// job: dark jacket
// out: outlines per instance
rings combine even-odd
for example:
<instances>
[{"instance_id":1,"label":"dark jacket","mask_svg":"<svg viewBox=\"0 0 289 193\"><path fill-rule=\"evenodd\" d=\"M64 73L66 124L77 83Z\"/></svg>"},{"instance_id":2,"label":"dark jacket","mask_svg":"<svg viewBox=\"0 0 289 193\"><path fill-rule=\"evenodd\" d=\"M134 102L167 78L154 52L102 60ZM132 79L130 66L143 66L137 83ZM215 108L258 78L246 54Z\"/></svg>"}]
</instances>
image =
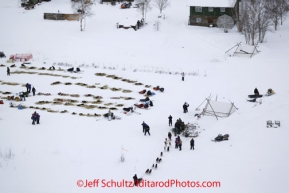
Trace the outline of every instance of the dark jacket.
<instances>
[{"instance_id":1,"label":"dark jacket","mask_svg":"<svg viewBox=\"0 0 289 193\"><path fill-rule=\"evenodd\" d=\"M40 119L40 115L37 113L33 113L31 119L34 120Z\"/></svg>"},{"instance_id":2,"label":"dark jacket","mask_svg":"<svg viewBox=\"0 0 289 193\"><path fill-rule=\"evenodd\" d=\"M175 143L178 144L179 144L179 140L178 136L175 140Z\"/></svg>"},{"instance_id":3,"label":"dark jacket","mask_svg":"<svg viewBox=\"0 0 289 193\"><path fill-rule=\"evenodd\" d=\"M183 107L184 111L185 109L186 111L189 106L189 104L188 103L184 103Z\"/></svg>"},{"instance_id":4,"label":"dark jacket","mask_svg":"<svg viewBox=\"0 0 289 193\"><path fill-rule=\"evenodd\" d=\"M134 181L138 180L136 173L133 177Z\"/></svg>"},{"instance_id":5,"label":"dark jacket","mask_svg":"<svg viewBox=\"0 0 289 193\"><path fill-rule=\"evenodd\" d=\"M144 129L149 130L151 128L144 122L140 125L142 125Z\"/></svg>"},{"instance_id":6,"label":"dark jacket","mask_svg":"<svg viewBox=\"0 0 289 193\"><path fill-rule=\"evenodd\" d=\"M191 146L194 146L194 140L193 137L190 141Z\"/></svg>"},{"instance_id":7,"label":"dark jacket","mask_svg":"<svg viewBox=\"0 0 289 193\"><path fill-rule=\"evenodd\" d=\"M37 91L36 90L33 86L32 91L33 92Z\"/></svg>"},{"instance_id":8,"label":"dark jacket","mask_svg":"<svg viewBox=\"0 0 289 193\"><path fill-rule=\"evenodd\" d=\"M255 88L254 91L255 95L259 95L259 92L257 88Z\"/></svg>"},{"instance_id":9,"label":"dark jacket","mask_svg":"<svg viewBox=\"0 0 289 193\"><path fill-rule=\"evenodd\" d=\"M167 118L171 121L172 121L172 117L171 115Z\"/></svg>"},{"instance_id":10,"label":"dark jacket","mask_svg":"<svg viewBox=\"0 0 289 193\"><path fill-rule=\"evenodd\" d=\"M170 131L168 134L169 139L170 138L171 138L172 135Z\"/></svg>"},{"instance_id":11,"label":"dark jacket","mask_svg":"<svg viewBox=\"0 0 289 193\"><path fill-rule=\"evenodd\" d=\"M153 106L153 102L151 100L150 102L150 106Z\"/></svg>"}]
</instances>

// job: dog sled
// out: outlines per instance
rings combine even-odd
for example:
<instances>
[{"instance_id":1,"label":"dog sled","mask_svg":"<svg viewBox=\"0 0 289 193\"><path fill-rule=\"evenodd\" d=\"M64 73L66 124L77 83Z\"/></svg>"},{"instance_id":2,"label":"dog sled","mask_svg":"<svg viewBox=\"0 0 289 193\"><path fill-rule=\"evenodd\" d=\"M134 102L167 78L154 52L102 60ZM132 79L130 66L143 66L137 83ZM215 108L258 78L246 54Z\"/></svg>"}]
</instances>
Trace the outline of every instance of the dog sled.
<instances>
[{"instance_id":1,"label":"dog sled","mask_svg":"<svg viewBox=\"0 0 289 193\"><path fill-rule=\"evenodd\" d=\"M252 98L254 99L247 99L248 102L256 102L256 98Z\"/></svg>"},{"instance_id":2,"label":"dog sled","mask_svg":"<svg viewBox=\"0 0 289 193\"><path fill-rule=\"evenodd\" d=\"M130 115L133 113L139 114L140 116L141 113L135 111L136 107L132 108L134 107L130 107L126 108L123 108L123 114Z\"/></svg>"},{"instance_id":3,"label":"dog sled","mask_svg":"<svg viewBox=\"0 0 289 193\"><path fill-rule=\"evenodd\" d=\"M145 89L141 91L140 90L139 94L145 94L146 93L146 89Z\"/></svg>"},{"instance_id":4,"label":"dog sled","mask_svg":"<svg viewBox=\"0 0 289 193\"><path fill-rule=\"evenodd\" d=\"M216 138L211 141L218 142L220 142L226 140L230 139L229 138L229 134L224 134L226 135L219 134Z\"/></svg>"},{"instance_id":5,"label":"dog sled","mask_svg":"<svg viewBox=\"0 0 289 193\"><path fill-rule=\"evenodd\" d=\"M134 104L135 107L142 109L148 109L150 107L148 105L140 104Z\"/></svg>"},{"instance_id":6,"label":"dog sled","mask_svg":"<svg viewBox=\"0 0 289 193\"><path fill-rule=\"evenodd\" d=\"M109 113L105 113L103 116L109 120L109 121L114 120L121 120L121 117L115 116L112 112L110 116Z\"/></svg>"},{"instance_id":7,"label":"dog sled","mask_svg":"<svg viewBox=\"0 0 289 193\"><path fill-rule=\"evenodd\" d=\"M140 102L146 102L151 100L149 99L151 98L147 97L144 99L140 99Z\"/></svg>"},{"instance_id":8,"label":"dog sled","mask_svg":"<svg viewBox=\"0 0 289 193\"><path fill-rule=\"evenodd\" d=\"M263 95L248 95L249 98L259 98L263 97Z\"/></svg>"},{"instance_id":9,"label":"dog sled","mask_svg":"<svg viewBox=\"0 0 289 193\"><path fill-rule=\"evenodd\" d=\"M158 90L162 92L164 92L164 88L161 88L158 86L154 87L153 86L153 90L158 91Z\"/></svg>"}]
</instances>

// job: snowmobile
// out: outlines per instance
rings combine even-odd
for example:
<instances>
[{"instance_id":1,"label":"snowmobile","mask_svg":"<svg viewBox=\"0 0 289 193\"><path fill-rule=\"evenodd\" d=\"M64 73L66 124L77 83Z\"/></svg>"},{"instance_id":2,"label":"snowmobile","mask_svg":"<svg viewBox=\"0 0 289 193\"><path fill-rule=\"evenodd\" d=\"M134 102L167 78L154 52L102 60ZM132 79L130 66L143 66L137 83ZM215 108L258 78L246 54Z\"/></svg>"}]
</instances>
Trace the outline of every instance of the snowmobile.
<instances>
[{"instance_id":1,"label":"snowmobile","mask_svg":"<svg viewBox=\"0 0 289 193\"><path fill-rule=\"evenodd\" d=\"M230 139L229 138L229 134L224 134L226 135L219 134L216 138L211 141L219 142L222 141Z\"/></svg>"},{"instance_id":2,"label":"snowmobile","mask_svg":"<svg viewBox=\"0 0 289 193\"><path fill-rule=\"evenodd\" d=\"M266 96L270 96L275 94L274 89L273 91L270 87L265 95Z\"/></svg>"}]
</instances>

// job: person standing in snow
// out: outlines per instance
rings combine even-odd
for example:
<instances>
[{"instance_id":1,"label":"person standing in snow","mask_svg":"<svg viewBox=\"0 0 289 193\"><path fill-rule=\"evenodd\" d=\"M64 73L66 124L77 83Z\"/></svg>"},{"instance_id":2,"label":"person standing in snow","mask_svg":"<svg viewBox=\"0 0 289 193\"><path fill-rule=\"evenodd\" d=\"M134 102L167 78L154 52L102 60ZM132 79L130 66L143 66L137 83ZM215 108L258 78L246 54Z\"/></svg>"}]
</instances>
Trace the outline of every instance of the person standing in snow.
<instances>
[{"instance_id":1,"label":"person standing in snow","mask_svg":"<svg viewBox=\"0 0 289 193\"><path fill-rule=\"evenodd\" d=\"M41 124L39 123L40 117L40 116L37 112L36 114L36 110L32 115L31 119L33 120L32 124L35 125L35 121L37 124Z\"/></svg>"},{"instance_id":2,"label":"person standing in snow","mask_svg":"<svg viewBox=\"0 0 289 193\"><path fill-rule=\"evenodd\" d=\"M254 94L257 95L259 95L259 92L257 88L254 89Z\"/></svg>"},{"instance_id":3,"label":"person standing in snow","mask_svg":"<svg viewBox=\"0 0 289 193\"><path fill-rule=\"evenodd\" d=\"M19 95L21 102L22 100L26 101L24 92L20 92Z\"/></svg>"},{"instance_id":4,"label":"person standing in snow","mask_svg":"<svg viewBox=\"0 0 289 193\"><path fill-rule=\"evenodd\" d=\"M143 127L143 134L145 132L145 128L147 125L143 120L143 123L141 124Z\"/></svg>"},{"instance_id":5,"label":"person standing in snow","mask_svg":"<svg viewBox=\"0 0 289 193\"><path fill-rule=\"evenodd\" d=\"M193 137L190 141L190 149L192 150L193 149L194 151L194 140Z\"/></svg>"},{"instance_id":6,"label":"person standing in snow","mask_svg":"<svg viewBox=\"0 0 289 193\"><path fill-rule=\"evenodd\" d=\"M183 106L184 113L187 113L188 111L189 104L185 102Z\"/></svg>"},{"instance_id":7,"label":"person standing in snow","mask_svg":"<svg viewBox=\"0 0 289 193\"><path fill-rule=\"evenodd\" d=\"M147 132L150 136L150 131L149 133L150 127L143 121L142 125L143 127L144 134L145 136Z\"/></svg>"},{"instance_id":8,"label":"person standing in snow","mask_svg":"<svg viewBox=\"0 0 289 193\"><path fill-rule=\"evenodd\" d=\"M30 94L31 90L31 84L28 84L28 91Z\"/></svg>"},{"instance_id":9,"label":"person standing in snow","mask_svg":"<svg viewBox=\"0 0 289 193\"><path fill-rule=\"evenodd\" d=\"M10 76L10 69L11 68L7 67L7 75Z\"/></svg>"},{"instance_id":10,"label":"person standing in snow","mask_svg":"<svg viewBox=\"0 0 289 193\"><path fill-rule=\"evenodd\" d=\"M172 126L172 116L171 115L168 117L169 121L169 126Z\"/></svg>"},{"instance_id":11,"label":"person standing in snow","mask_svg":"<svg viewBox=\"0 0 289 193\"><path fill-rule=\"evenodd\" d=\"M178 135L178 145L180 152L182 149L182 141Z\"/></svg>"},{"instance_id":12,"label":"person standing in snow","mask_svg":"<svg viewBox=\"0 0 289 193\"><path fill-rule=\"evenodd\" d=\"M185 75L184 72L181 73L182 79L183 82L184 80Z\"/></svg>"},{"instance_id":13,"label":"person standing in snow","mask_svg":"<svg viewBox=\"0 0 289 193\"><path fill-rule=\"evenodd\" d=\"M29 91L29 83L26 84L27 94Z\"/></svg>"},{"instance_id":14,"label":"person standing in snow","mask_svg":"<svg viewBox=\"0 0 289 193\"><path fill-rule=\"evenodd\" d=\"M172 133L171 135L171 132L168 132L168 138L171 142Z\"/></svg>"},{"instance_id":15,"label":"person standing in snow","mask_svg":"<svg viewBox=\"0 0 289 193\"><path fill-rule=\"evenodd\" d=\"M136 173L133 177L135 187L136 186L138 186L138 179Z\"/></svg>"},{"instance_id":16,"label":"person standing in snow","mask_svg":"<svg viewBox=\"0 0 289 193\"><path fill-rule=\"evenodd\" d=\"M175 149L179 148L178 147L179 141L179 135L175 140Z\"/></svg>"},{"instance_id":17,"label":"person standing in snow","mask_svg":"<svg viewBox=\"0 0 289 193\"><path fill-rule=\"evenodd\" d=\"M33 96L35 96L36 89L33 87L32 90Z\"/></svg>"}]
</instances>

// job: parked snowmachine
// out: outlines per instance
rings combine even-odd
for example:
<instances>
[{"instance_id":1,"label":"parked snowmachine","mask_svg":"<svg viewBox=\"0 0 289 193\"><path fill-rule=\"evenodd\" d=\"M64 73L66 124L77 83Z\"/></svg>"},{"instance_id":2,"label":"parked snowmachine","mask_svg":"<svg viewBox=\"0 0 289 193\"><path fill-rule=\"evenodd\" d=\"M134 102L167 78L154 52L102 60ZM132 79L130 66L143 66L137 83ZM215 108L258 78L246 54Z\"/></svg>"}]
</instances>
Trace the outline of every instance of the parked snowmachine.
<instances>
[{"instance_id":1,"label":"parked snowmachine","mask_svg":"<svg viewBox=\"0 0 289 193\"><path fill-rule=\"evenodd\" d=\"M265 96L270 96L274 94L275 94L274 90L273 90L270 88L269 88Z\"/></svg>"},{"instance_id":2,"label":"parked snowmachine","mask_svg":"<svg viewBox=\"0 0 289 193\"><path fill-rule=\"evenodd\" d=\"M229 138L229 134L225 134L225 135L220 134L213 140L212 141L218 142L222 141L230 139Z\"/></svg>"}]
</instances>

